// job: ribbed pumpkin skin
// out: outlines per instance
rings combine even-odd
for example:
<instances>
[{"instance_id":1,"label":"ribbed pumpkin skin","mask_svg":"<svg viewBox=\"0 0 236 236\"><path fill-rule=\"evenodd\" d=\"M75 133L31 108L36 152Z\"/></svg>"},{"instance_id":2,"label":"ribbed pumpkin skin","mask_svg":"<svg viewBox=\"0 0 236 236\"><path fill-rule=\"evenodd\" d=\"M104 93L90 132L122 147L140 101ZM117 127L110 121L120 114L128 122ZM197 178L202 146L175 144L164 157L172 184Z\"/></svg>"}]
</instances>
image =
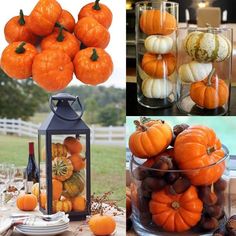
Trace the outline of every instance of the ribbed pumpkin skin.
<instances>
[{"instance_id":1,"label":"ribbed pumpkin skin","mask_svg":"<svg viewBox=\"0 0 236 236\"><path fill-rule=\"evenodd\" d=\"M72 209L72 204L70 200L66 199L62 200L57 200L53 201L52 207L53 209L53 213L60 212L58 211L66 212L70 212Z\"/></svg>"},{"instance_id":2,"label":"ribbed pumpkin skin","mask_svg":"<svg viewBox=\"0 0 236 236\"><path fill-rule=\"evenodd\" d=\"M73 167L71 161L65 157L56 157L52 162L52 177L60 181L64 181L68 179L72 176L73 172Z\"/></svg>"},{"instance_id":3,"label":"ribbed pumpkin skin","mask_svg":"<svg viewBox=\"0 0 236 236\"><path fill-rule=\"evenodd\" d=\"M176 162L180 169L189 170L205 167L214 164L222 159L225 155L220 141L213 130L207 127L203 126L192 126L177 136L174 147L174 158ZM192 184L197 186L202 185L210 185L218 180L222 175L225 169L225 162L223 161L216 165L196 171L186 173Z\"/></svg>"},{"instance_id":4,"label":"ribbed pumpkin skin","mask_svg":"<svg viewBox=\"0 0 236 236\"><path fill-rule=\"evenodd\" d=\"M74 31L75 24L75 20L71 13L68 11L63 9L59 18L57 21L59 23L63 26L71 33L75 32Z\"/></svg>"},{"instance_id":5,"label":"ribbed pumpkin skin","mask_svg":"<svg viewBox=\"0 0 236 236\"><path fill-rule=\"evenodd\" d=\"M52 147L51 151L52 155L52 159L54 159L56 157L66 157L67 155L67 151L66 147L62 144L58 143L52 143Z\"/></svg>"},{"instance_id":6,"label":"ribbed pumpkin skin","mask_svg":"<svg viewBox=\"0 0 236 236\"><path fill-rule=\"evenodd\" d=\"M85 184L84 183L84 179L80 173L81 172L74 172L74 174L69 179L64 182L63 183L63 190L64 188L63 196L70 198L76 197L78 195L83 192Z\"/></svg>"},{"instance_id":7,"label":"ribbed pumpkin skin","mask_svg":"<svg viewBox=\"0 0 236 236\"><path fill-rule=\"evenodd\" d=\"M55 0L39 0L37 4L34 8L29 16L29 26L31 31L35 34L40 36L44 36L49 35L53 31L55 24L60 16L62 11L62 9L59 3Z\"/></svg>"},{"instance_id":8,"label":"ribbed pumpkin skin","mask_svg":"<svg viewBox=\"0 0 236 236\"><path fill-rule=\"evenodd\" d=\"M229 58L232 52L232 49L230 41L225 37L223 35L194 31L196 32L191 32L186 38L184 42L184 47L189 56L190 56L195 60L199 61L200 62L215 62L213 61L219 62L223 61Z\"/></svg>"}]
</instances>

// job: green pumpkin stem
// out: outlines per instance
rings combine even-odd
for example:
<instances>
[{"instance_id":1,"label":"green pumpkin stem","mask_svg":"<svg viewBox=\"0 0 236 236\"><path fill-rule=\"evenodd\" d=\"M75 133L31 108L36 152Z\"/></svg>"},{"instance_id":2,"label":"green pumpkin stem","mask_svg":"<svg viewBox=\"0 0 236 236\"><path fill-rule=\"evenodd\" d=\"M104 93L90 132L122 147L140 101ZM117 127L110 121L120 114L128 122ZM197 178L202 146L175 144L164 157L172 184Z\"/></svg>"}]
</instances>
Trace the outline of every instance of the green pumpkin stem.
<instances>
[{"instance_id":1,"label":"green pumpkin stem","mask_svg":"<svg viewBox=\"0 0 236 236\"><path fill-rule=\"evenodd\" d=\"M99 1L101 0L95 0L95 3L93 7L94 10L101 10L101 8L99 4Z\"/></svg>"},{"instance_id":2,"label":"green pumpkin stem","mask_svg":"<svg viewBox=\"0 0 236 236\"><path fill-rule=\"evenodd\" d=\"M62 28L66 31L68 31L68 29L58 22L56 22L55 25L55 27L60 28Z\"/></svg>"},{"instance_id":3,"label":"green pumpkin stem","mask_svg":"<svg viewBox=\"0 0 236 236\"><path fill-rule=\"evenodd\" d=\"M97 61L99 57L97 53L96 49L93 49L93 52L90 58L92 61Z\"/></svg>"},{"instance_id":4,"label":"green pumpkin stem","mask_svg":"<svg viewBox=\"0 0 236 236\"><path fill-rule=\"evenodd\" d=\"M147 131L147 127L139 121L137 120L135 120L134 123L136 125L136 129L141 128L141 129L143 132Z\"/></svg>"},{"instance_id":5,"label":"green pumpkin stem","mask_svg":"<svg viewBox=\"0 0 236 236\"><path fill-rule=\"evenodd\" d=\"M15 51L17 54L21 54L25 52L26 49L24 47L26 44L26 42L22 42L16 49Z\"/></svg>"},{"instance_id":6,"label":"green pumpkin stem","mask_svg":"<svg viewBox=\"0 0 236 236\"><path fill-rule=\"evenodd\" d=\"M59 29L59 33L57 39L58 42L63 42L65 37L63 34L63 29L64 31L63 27L60 27Z\"/></svg>"},{"instance_id":7,"label":"green pumpkin stem","mask_svg":"<svg viewBox=\"0 0 236 236\"><path fill-rule=\"evenodd\" d=\"M18 23L21 25L25 25L25 21L24 16L22 8L20 11Z\"/></svg>"},{"instance_id":8,"label":"green pumpkin stem","mask_svg":"<svg viewBox=\"0 0 236 236\"><path fill-rule=\"evenodd\" d=\"M207 86L211 86L211 80L215 72L215 68L213 66L212 70L209 75L207 81Z\"/></svg>"}]
</instances>

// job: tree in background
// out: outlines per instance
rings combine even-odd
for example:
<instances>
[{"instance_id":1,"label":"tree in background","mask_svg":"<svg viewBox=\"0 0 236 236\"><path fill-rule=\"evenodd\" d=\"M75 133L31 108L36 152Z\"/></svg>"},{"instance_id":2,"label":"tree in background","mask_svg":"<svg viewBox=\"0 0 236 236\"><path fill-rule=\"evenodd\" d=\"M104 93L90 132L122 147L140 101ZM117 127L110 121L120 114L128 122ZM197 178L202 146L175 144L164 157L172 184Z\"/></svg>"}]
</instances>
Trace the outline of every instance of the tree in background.
<instances>
[{"instance_id":1,"label":"tree in background","mask_svg":"<svg viewBox=\"0 0 236 236\"><path fill-rule=\"evenodd\" d=\"M42 89L35 85L31 79L24 80L20 81L18 80L14 80L10 78L0 69L0 117L5 118L20 118L26 121L30 117L34 115L35 112L39 109L40 105L45 103L48 99L48 94L42 90Z\"/></svg>"}]
</instances>

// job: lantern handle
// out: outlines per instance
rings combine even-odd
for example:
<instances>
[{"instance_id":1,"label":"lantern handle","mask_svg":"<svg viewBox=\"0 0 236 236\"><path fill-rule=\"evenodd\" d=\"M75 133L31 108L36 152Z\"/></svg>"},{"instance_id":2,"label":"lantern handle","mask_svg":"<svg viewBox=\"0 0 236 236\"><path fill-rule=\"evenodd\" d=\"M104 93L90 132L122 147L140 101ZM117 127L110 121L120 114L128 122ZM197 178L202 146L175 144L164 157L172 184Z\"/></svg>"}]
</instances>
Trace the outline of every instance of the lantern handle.
<instances>
[{"instance_id":1,"label":"lantern handle","mask_svg":"<svg viewBox=\"0 0 236 236\"><path fill-rule=\"evenodd\" d=\"M82 115L83 117L84 109L82 105L78 96L75 97L70 95L70 97L64 97L66 96L59 97L61 96L53 95L55 96L50 96L49 101L49 105L51 110L58 118L69 121L75 121L81 119ZM59 114L55 108L54 104L53 103L54 100L59 101L61 100L72 101L72 105L75 101L77 101L80 109L81 111L79 116L75 111L76 115L76 116L72 118L66 117ZM67 94L62 94L65 95Z\"/></svg>"}]
</instances>

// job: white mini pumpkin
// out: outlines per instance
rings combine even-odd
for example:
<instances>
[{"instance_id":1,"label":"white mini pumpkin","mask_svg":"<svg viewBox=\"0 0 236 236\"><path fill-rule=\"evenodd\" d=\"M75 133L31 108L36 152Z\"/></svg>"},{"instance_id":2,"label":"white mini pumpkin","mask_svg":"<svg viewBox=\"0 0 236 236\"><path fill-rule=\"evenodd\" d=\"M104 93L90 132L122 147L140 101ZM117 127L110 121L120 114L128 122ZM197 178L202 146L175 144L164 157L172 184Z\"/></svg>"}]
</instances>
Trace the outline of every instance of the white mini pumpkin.
<instances>
[{"instance_id":1,"label":"white mini pumpkin","mask_svg":"<svg viewBox=\"0 0 236 236\"><path fill-rule=\"evenodd\" d=\"M195 60L199 61L200 62L215 62L213 61L219 62L223 61L229 58L232 52L232 47L230 41L224 36L219 34L215 34L208 32L206 33L198 31L196 31L188 34L184 41L184 47L189 56L190 56Z\"/></svg>"},{"instance_id":2,"label":"white mini pumpkin","mask_svg":"<svg viewBox=\"0 0 236 236\"><path fill-rule=\"evenodd\" d=\"M152 98L161 99L167 98L172 93L173 87L172 83L168 80L162 79L157 79L147 78L149 79L145 79L142 83L142 91L144 96L148 98Z\"/></svg>"},{"instance_id":3,"label":"white mini pumpkin","mask_svg":"<svg viewBox=\"0 0 236 236\"><path fill-rule=\"evenodd\" d=\"M147 37L144 42L145 47L148 52L156 54L164 54L168 53L172 50L173 44L173 40L171 37L167 36L156 35L152 35L148 37Z\"/></svg>"},{"instance_id":4,"label":"white mini pumpkin","mask_svg":"<svg viewBox=\"0 0 236 236\"><path fill-rule=\"evenodd\" d=\"M184 64L180 66L178 71L179 75L179 79L180 78L182 82L189 83L195 82L203 80L209 75L212 70L212 63L200 63L196 61L191 61L190 63Z\"/></svg>"}]
</instances>

